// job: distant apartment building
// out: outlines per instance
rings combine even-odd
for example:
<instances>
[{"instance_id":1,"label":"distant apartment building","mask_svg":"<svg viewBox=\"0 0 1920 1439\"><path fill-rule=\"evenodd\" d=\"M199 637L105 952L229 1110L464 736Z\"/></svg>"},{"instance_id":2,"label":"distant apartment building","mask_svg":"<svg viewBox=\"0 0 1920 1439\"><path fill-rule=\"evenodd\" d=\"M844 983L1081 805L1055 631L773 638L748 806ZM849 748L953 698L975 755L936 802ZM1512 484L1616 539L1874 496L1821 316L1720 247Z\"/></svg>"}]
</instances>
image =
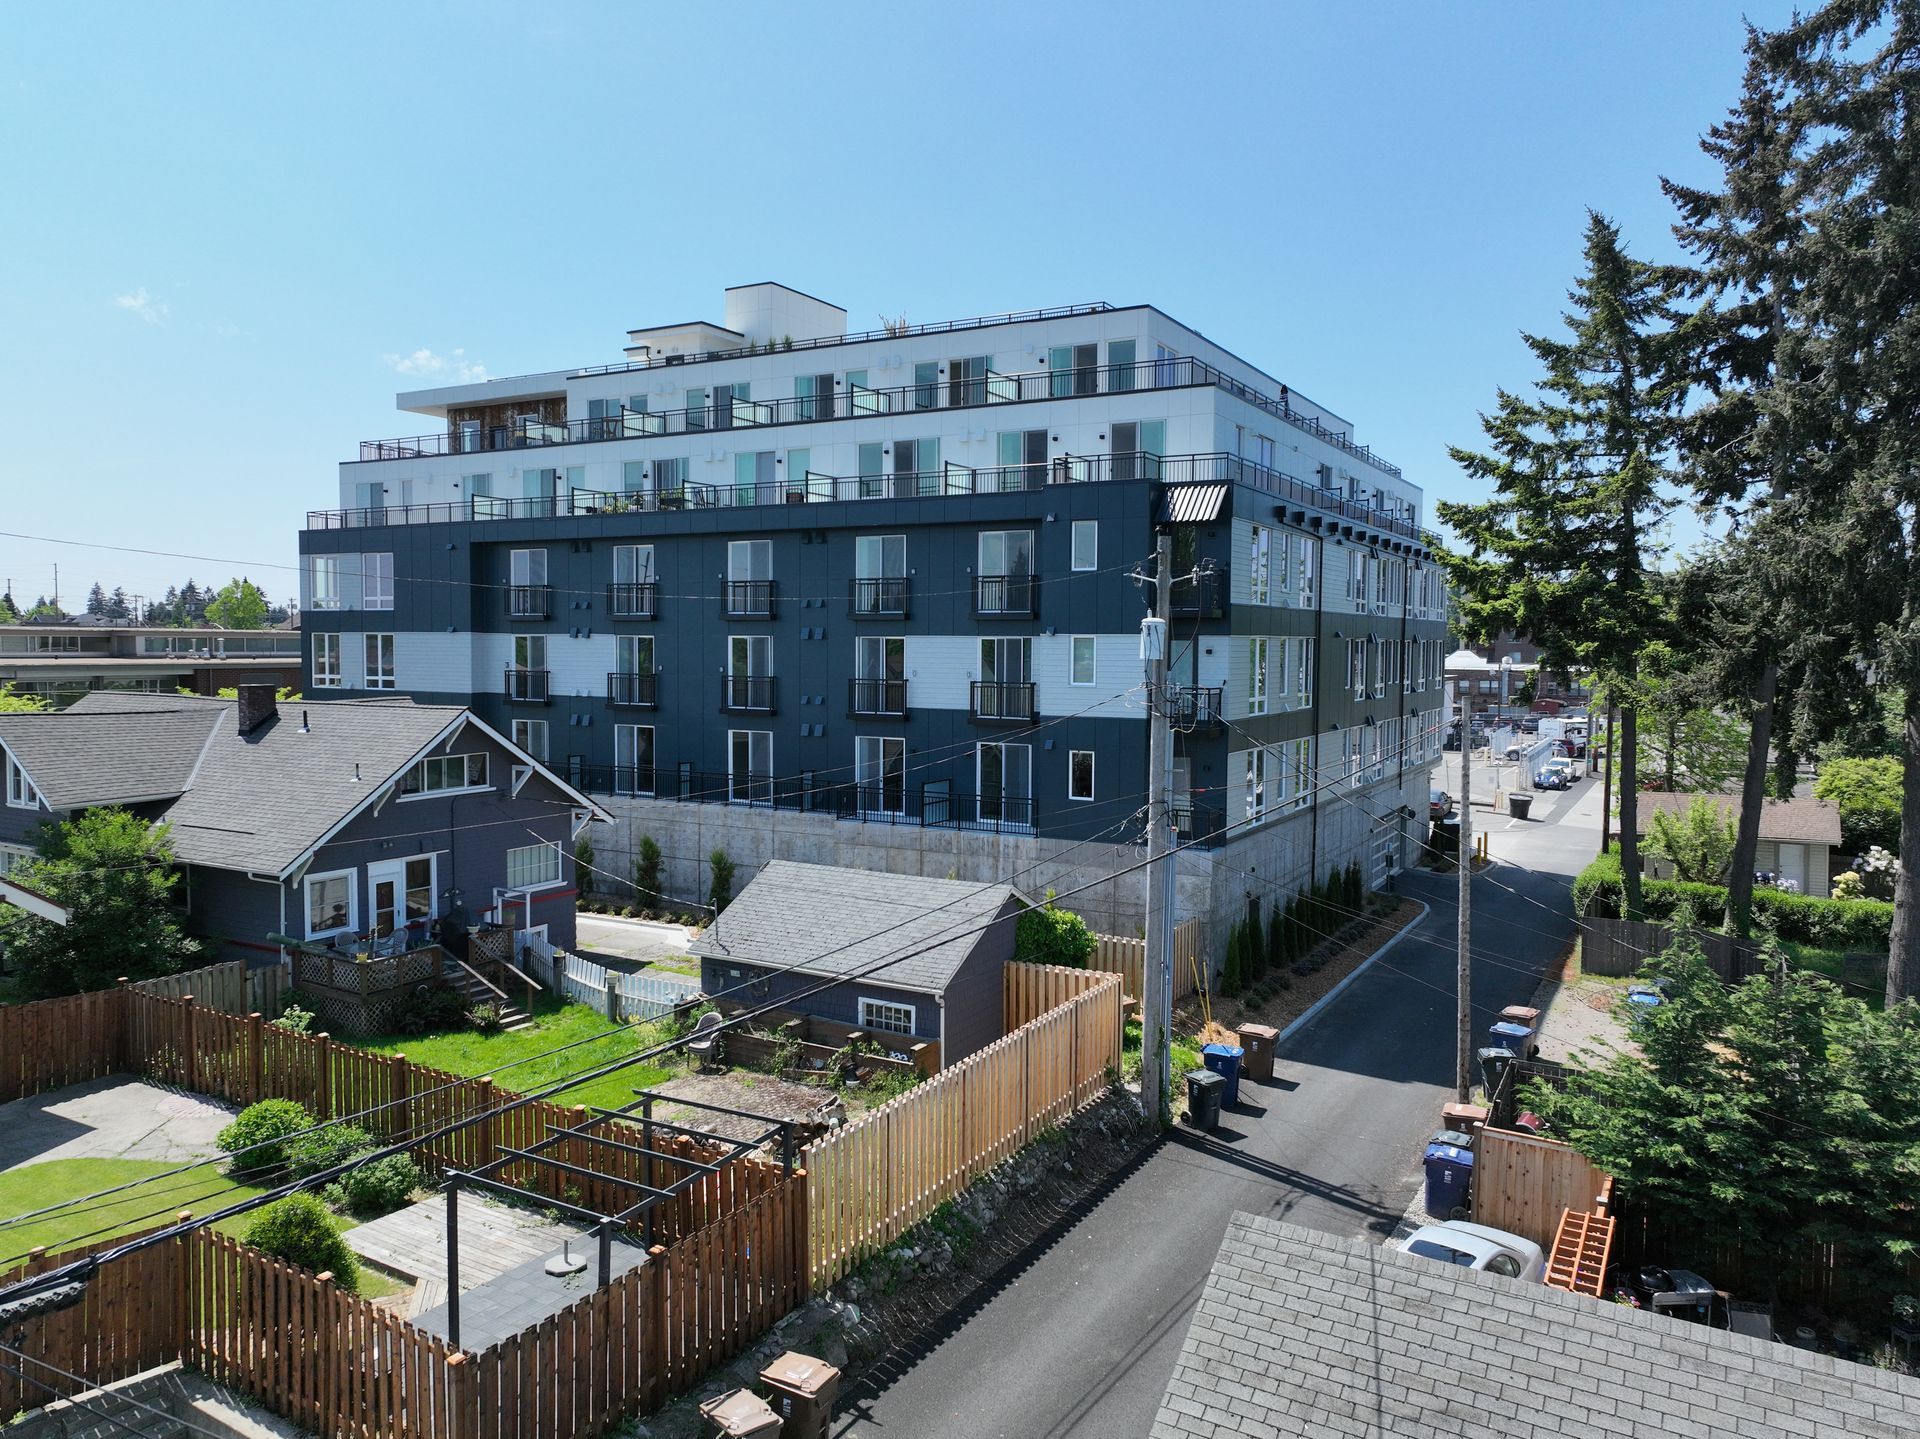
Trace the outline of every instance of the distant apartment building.
<instances>
[{"instance_id":1,"label":"distant apartment building","mask_svg":"<svg viewBox=\"0 0 1920 1439\"><path fill-rule=\"evenodd\" d=\"M340 468L339 508L311 512L301 538L307 696L389 694L470 706L618 817L595 828L599 867L621 873L643 833L661 843L673 892L703 894L706 855L722 847L748 872L775 857L1067 890L1137 857L1149 751L1139 638L1158 526L1171 527L1177 594L1171 654L1180 720L1175 757L1182 912L1232 918L1249 896L1285 891L1352 859L1380 878L1406 861L1426 813L1427 768L1439 750L1446 601L1420 526L1421 490L1356 439L1351 424L1151 306L1087 305L848 334L844 310L778 284L728 289L722 320L631 330L621 362L405 393L399 408L432 420L430 434L368 443ZM1137 872L1070 900L1097 922L1130 933L1142 915Z\"/></svg>"},{"instance_id":2,"label":"distant apartment building","mask_svg":"<svg viewBox=\"0 0 1920 1439\"><path fill-rule=\"evenodd\" d=\"M212 695L243 684L268 683L285 688L301 683L303 641L297 628L240 630L62 622L0 625L0 684L63 708L95 690L115 690Z\"/></svg>"}]
</instances>

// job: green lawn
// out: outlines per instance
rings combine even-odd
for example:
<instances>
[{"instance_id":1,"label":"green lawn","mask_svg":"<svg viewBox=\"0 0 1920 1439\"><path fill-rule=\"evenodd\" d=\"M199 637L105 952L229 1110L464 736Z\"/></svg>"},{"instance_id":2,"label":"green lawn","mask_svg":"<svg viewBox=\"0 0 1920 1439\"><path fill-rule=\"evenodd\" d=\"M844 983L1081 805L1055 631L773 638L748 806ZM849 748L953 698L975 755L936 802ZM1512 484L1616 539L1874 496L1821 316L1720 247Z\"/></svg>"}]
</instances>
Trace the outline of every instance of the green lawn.
<instances>
[{"instance_id":1,"label":"green lawn","mask_svg":"<svg viewBox=\"0 0 1920 1439\"><path fill-rule=\"evenodd\" d=\"M1781 941L1795 968L1825 975L1839 983L1843 972L1843 952L1824 949L1793 941ZM1882 1009L1884 1004L1884 977L1876 983L1863 979L1861 968L1856 964L1852 972L1852 982L1843 986L1848 994L1863 1001L1872 1009Z\"/></svg>"},{"instance_id":2,"label":"green lawn","mask_svg":"<svg viewBox=\"0 0 1920 1439\"><path fill-rule=\"evenodd\" d=\"M357 1042L360 1047L384 1054L401 1053L416 1064L465 1076L494 1075L498 1086L521 1094L543 1089L572 1075L658 1043L667 1036L657 1023L615 1026L589 1007L545 998L535 1005L533 1025L515 1032L485 1036L469 1031L383 1036ZM569 1089L557 1097L565 1102L616 1107L633 1101L633 1088L651 1086L669 1077L669 1068L642 1063ZM545 1050L603 1033L611 1037L511 1068L505 1066Z\"/></svg>"},{"instance_id":3,"label":"green lawn","mask_svg":"<svg viewBox=\"0 0 1920 1439\"><path fill-rule=\"evenodd\" d=\"M217 1165L209 1165L166 1179L154 1178L178 1166L164 1161L77 1158L30 1164L0 1173L0 1218L20 1215L136 1180L150 1180L111 1198L0 1229L0 1270L20 1263L35 1246L52 1251L155 1226L184 1209L203 1215L263 1192L228 1180ZM216 1226L236 1236L244 1231L250 1216L242 1215Z\"/></svg>"}]
</instances>

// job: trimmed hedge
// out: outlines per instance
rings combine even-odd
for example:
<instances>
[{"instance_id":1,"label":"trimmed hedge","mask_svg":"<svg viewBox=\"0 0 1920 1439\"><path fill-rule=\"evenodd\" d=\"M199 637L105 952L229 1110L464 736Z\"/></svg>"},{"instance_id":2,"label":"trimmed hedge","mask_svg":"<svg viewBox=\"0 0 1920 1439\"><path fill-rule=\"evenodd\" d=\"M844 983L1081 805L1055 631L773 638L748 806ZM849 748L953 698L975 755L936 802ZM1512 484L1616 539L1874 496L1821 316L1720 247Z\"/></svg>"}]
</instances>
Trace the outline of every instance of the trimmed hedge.
<instances>
[{"instance_id":1,"label":"trimmed hedge","mask_svg":"<svg viewBox=\"0 0 1920 1439\"><path fill-rule=\"evenodd\" d=\"M1882 901L1833 899L1793 894L1757 886L1753 895L1755 915L1770 919L1782 939L1834 950L1883 950L1889 946L1894 905ZM1703 921L1711 925L1726 907L1726 887L1713 884L1647 879L1642 884L1645 919L1667 921L1685 904ZM1572 893L1575 916L1621 918L1625 896L1619 854L1612 850L1591 862L1575 881Z\"/></svg>"}]
</instances>

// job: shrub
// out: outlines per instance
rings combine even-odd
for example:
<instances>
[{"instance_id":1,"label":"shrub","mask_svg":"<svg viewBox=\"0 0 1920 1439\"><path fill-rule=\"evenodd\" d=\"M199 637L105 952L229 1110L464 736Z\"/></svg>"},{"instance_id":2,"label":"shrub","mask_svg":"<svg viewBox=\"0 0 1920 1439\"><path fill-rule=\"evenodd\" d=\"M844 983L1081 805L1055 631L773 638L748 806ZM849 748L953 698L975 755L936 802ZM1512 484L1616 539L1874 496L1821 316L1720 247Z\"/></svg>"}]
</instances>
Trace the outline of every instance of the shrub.
<instances>
[{"instance_id":1,"label":"shrub","mask_svg":"<svg viewBox=\"0 0 1920 1439\"><path fill-rule=\"evenodd\" d=\"M413 1192L421 1186L422 1176L417 1164L403 1152L368 1161L348 1171L328 1189L329 1198L340 1207L359 1217L375 1217L400 1209L408 1203Z\"/></svg>"},{"instance_id":2,"label":"shrub","mask_svg":"<svg viewBox=\"0 0 1920 1439\"><path fill-rule=\"evenodd\" d=\"M711 879L709 902L712 912L717 916L730 903L736 867L723 849L715 848L709 856Z\"/></svg>"},{"instance_id":3,"label":"shrub","mask_svg":"<svg viewBox=\"0 0 1920 1439\"><path fill-rule=\"evenodd\" d=\"M1358 912L1365 904L1366 890L1361 868L1357 860L1349 862L1345 874L1345 901L1350 911Z\"/></svg>"},{"instance_id":4,"label":"shrub","mask_svg":"<svg viewBox=\"0 0 1920 1439\"><path fill-rule=\"evenodd\" d=\"M576 888L580 896L588 896L592 894L597 875L593 868L595 849L588 837L583 835L575 842L574 851L576 874Z\"/></svg>"},{"instance_id":5,"label":"shrub","mask_svg":"<svg viewBox=\"0 0 1920 1439\"><path fill-rule=\"evenodd\" d=\"M336 1286L349 1293L358 1291L358 1266L354 1256L342 1239L325 1205L311 1194L297 1193L275 1202L261 1210L245 1233L244 1242L288 1263L313 1272L332 1272Z\"/></svg>"},{"instance_id":6,"label":"shrub","mask_svg":"<svg viewBox=\"0 0 1920 1439\"><path fill-rule=\"evenodd\" d=\"M1837 950L1882 950L1888 947L1894 905L1880 901L1799 895L1768 888L1754 889L1754 914L1770 921L1781 939ZM1646 880L1642 884L1645 918L1655 921L1671 920L1682 908L1689 908L1700 921L1712 926L1725 909L1726 889L1719 885L1676 881ZM1611 851L1591 862L1572 886L1576 916L1620 918L1624 899L1619 854Z\"/></svg>"},{"instance_id":7,"label":"shrub","mask_svg":"<svg viewBox=\"0 0 1920 1439\"><path fill-rule=\"evenodd\" d=\"M294 1033L303 1034L309 1033L316 1015L314 1011L290 1003L280 1017L271 1022L276 1026Z\"/></svg>"},{"instance_id":8,"label":"shrub","mask_svg":"<svg viewBox=\"0 0 1920 1439\"><path fill-rule=\"evenodd\" d=\"M1023 911L1016 921L1015 958L1021 962L1083 967L1097 948L1098 940L1082 917L1073 911L1058 908L1053 902L1054 892L1049 889L1044 906Z\"/></svg>"},{"instance_id":9,"label":"shrub","mask_svg":"<svg viewBox=\"0 0 1920 1439\"><path fill-rule=\"evenodd\" d=\"M658 843L650 836L642 836L639 841L638 852L632 864L633 882L639 899L646 905L659 905L665 900L660 891L662 854Z\"/></svg>"},{"instance_id":10,"label":"shrub","mask_svg":"<svg viewBox=\"0 0 1920 1439\"><path fill-rule=\"evenodd\" d=\"M1285 907L1277 897L1271 905L1268 925L1266 963L1269 969L1276 970L1285 964L1290 957L1287 951Z\"/></svg>"},{"instance_id":11,"label":"shrub","mask_svg":"<svg viewBox=\"0 0 1920 1439\"><path fill-rule=\"evenodd\" d=\"M463 1027L466 1021L466 1004L463 995L444 984L423 983L417 986L398 1011L394 1026L399 1033L412 1035Z\"/></svg>"},{"instance_id":12,"label":"shrub","mask_svg":"<svg viewBox=\"0 0 1920 1439\"><path fill-rule=\"evenodd\" d=\"M288 1142L286 1149L288 1164L295 1177L306 1178L337 1166L353 1156L375 1148L374 1136L356 1126L337 1124L301 1136Z\"/></svg>"},{"instance_id":13,"label":"shrub","mask_svg":"<svg viewBox=\"0 0 1920 1439\"><path fill-rule=\"evenodd\" d=\"M1857 899L1864 898L1865 884L1861 875L1856 871L1847 871L1833 878L1831 888L1833 897L1837 899Z\"/></svg>"},{"instance_id":14,"label":"shrub","mask_svg":"<svg viewBox=\"0 0 1920 1439\"><path fill-rule=\"evenodd\" d=\"M1902 789L1904 766L1898 758L1882 757L1840 757L1821 763L1813 785L1814 797L1832 802L1840 812L1843 850L1860 855L1876 844L1896 854L1899 848Z\"/></svg>"},{"instance_id":15,"label":"shrub","mask_svg":"<svg viewBox=\"0 0 1920 1439\"><path fill-rule=\"evenodd\" d=\"M467 1012L467 1021L476 1032L482 1035L492 1035L500 1033L504 1027L504 1019L498 1003L488 1001L476 1005Z\"/></svg>"},{"instance_id":16,"label":"shrub","mask_svg":"<svg viewBox=\"0 0 1920 1439\"><path fill-rule=\"evenodd\" d=\"M286 1169L289 1158L286 1140L291 1136L312 1127L316 1122L311 1113L295 1101L271 1098L247 1107L215 1138L216 1147L233 1157L231 1172L235 1175L270 1175Z\"/></svg>"}]
</instances>

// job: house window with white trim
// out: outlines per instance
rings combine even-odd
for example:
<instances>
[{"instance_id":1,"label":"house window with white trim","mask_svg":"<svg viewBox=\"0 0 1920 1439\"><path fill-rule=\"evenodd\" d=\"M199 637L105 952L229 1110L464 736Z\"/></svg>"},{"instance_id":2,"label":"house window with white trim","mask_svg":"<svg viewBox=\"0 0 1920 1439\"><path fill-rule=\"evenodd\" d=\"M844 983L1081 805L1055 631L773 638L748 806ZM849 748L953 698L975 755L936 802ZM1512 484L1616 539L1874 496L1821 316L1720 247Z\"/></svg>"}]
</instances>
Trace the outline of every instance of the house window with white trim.
<instances>
[{"instance_id":1,"label":"house window with white trim","mask_svg":"<svg viewBox=\"0 0 1920 1439\"><path fill-rule=\"evenodd\" d=\"M1069 799L1076 801L1090 801L1094 800L1095 752L1091 750L1070 750L1069 755Z\"/></svg>"},{"instance_id":2,"label":"house window with white trim","mask_svg":"<svg viewBox=\"0 0 1920 1439\"><path fill-rule=\"evenodd\" d=\"M1098 565L1098 522L1094 520L1074 520L1071 529L1071 569L1077 572L1097 570Z\"/></svg>"},{"instance_id":3,"label":"house window with white trim","mask_svg":"<svg viewBox=\"0 0 1920 1439\"><path fill-rule=\"evenodd\" d=\"M350 869L306 876L305 882L306 906L306 938L314 939L352 932L356 929L357 901L356 871Z\"/></svg>"},{"instance_id":4,"label":"house window with white trim","mask_svg":"<svg viewBox=\"0 0 1920 1439\"><path fill-rule=\"evenodd\" d=\"M37 858L36 851L30 848L16 845L0 844L0 877L22 868Z\"/></svg>"},{"instance_id":5,"label":"house window with white trim","mask_svg":"<svg viewBox=\"0 0 1920 1439\"><path fill-rule=\"evenodd\" d=\"M512 739L514 744L542 763L547 762L548 750L547 721L543 720L514 719L512 723Z\"/></svg>"},{"instance_id":6,"label":"house window with white trim","mask_svg":"<svg viewBox=\"0 0 1920 1439\"><path fill-rule=\"evenodd\" d=\"M1247 711L1248 715L1261 715L1267 713L1269 640L1264 637L1256 637L1249 640L1248 700Z\"/></svg>"},{"instance_id":7,"label":"house window with white trim","mask_svg":"<svg viewBox=\"0 0 1920 1439\"><path fill-rule=\"evenodd\" d=\"M508 849L506 853L506 883L508 888L522 891L556 886L561 882L561 859L558 846L551 843L538 844Z\"/></svg>"},{"instance_id":8,"label":"house window with white trim","mask_svg":"<svg viewBox=\"0 0 1920 1439\"><path fill-rule=\"evenodd\" d=\"M394 557L391 552L365 553L360 556L363 574L363 608L367 610L392 610L394 606Z\"/></svg>"},{"instance_id":9,"label":"house window with white trim","mask_svg":"<svg viewBox=\"0 0 1920 1439\"><path fill-rule=\"evenodd\" d=\"M364 636L364 688L371 689L396 689L396 677L394 647L396 637L390 633L383 634L369 633Z\"/></svg>"},{"instance_id":10,"label":"house window with white trim","mask_svg":"<svg viewBox=\"0 0 1920 1439\"><path fill-rule=\"evenodd\" d=\"M1096 637L1089 635L1076 635L1071 638L1070 684L1077 686L1090 686L1095 683L1096 665Z\"/></svg>"},{"instance_id":11,"label":"house window with white trim","mask_svg":"<svg viewBox=\"0 0 1920 1439\"><path fill-rule=\"evenodd\" d=\"M1312 766L1312 739L1309 737L1290 742L1282 747L1283 762L1291 771L1294 777L1293 806L1297 810L1309 807L1315 799Z\"/></svg>"},{"instance_id":12,"label":"house window with white trim","mask_svg":"<svg viewBox=\"0 0 1920 1439\"><path fill-rule=\"evenodd\" d=\"M42 800L24 768L9 754L6 761L6 803L11 807L31 809L38 809Z\"/></svg>"},{"instance_id":13,"label":"house window with white trim","mask_svg":"<svg viewBox=\"0 0 1920 1439\"><path fill-rule=\"evenodd\" d=\"M431 756L416 763L403 776L400 793L404 797L424 796L436 793L484 789L489 787L489 756L484 752Z\"/></svg>"},{"instance_id":14,"label":"house window with white trim","mask_svg":"<svg viewBox=\"0 0 1920 1439\"><path fill-rule=\"evenodd\" d=\"M1247 750L1245 760L1246 816L1249 821L1257 822L1266 815L1268 804L1268 785L1270 777L1270 754L1263 746Z\"/></svg>"},{"instance_id":15,"label":"house window with white trim","mask_svg":"<svg viewBox=\"0 0 1920 1439\"><path fill-rule=\"evenodd\" d=\"M341 636L337 633L326 633L316 632L313 637L313 683L316 688L328 688L341 687L343 683Z\"/></svg>"},{"instance_id":16,"label":"house window with white trim","mask_svg":"<svg viewBox=\"0 0 1920 1439\"><path fill-rule=\"evenodd\" d=\"M1254 525L1251 532L1249 583L1249 603L1263 605L1270 604L1271 532L1266 526Z\"/></svg>"},{"instance_id":17,"label":"house window with white trim","mask_svg":"<svg viewBox=\"0 0 1920 1439\"><path fill-rule=\"evenodd\" d=\"M912 1036L915 1032L915 1007L908 1004L862 997L859 1002L860 1028Z\"/></svg>"}]
</instances>

